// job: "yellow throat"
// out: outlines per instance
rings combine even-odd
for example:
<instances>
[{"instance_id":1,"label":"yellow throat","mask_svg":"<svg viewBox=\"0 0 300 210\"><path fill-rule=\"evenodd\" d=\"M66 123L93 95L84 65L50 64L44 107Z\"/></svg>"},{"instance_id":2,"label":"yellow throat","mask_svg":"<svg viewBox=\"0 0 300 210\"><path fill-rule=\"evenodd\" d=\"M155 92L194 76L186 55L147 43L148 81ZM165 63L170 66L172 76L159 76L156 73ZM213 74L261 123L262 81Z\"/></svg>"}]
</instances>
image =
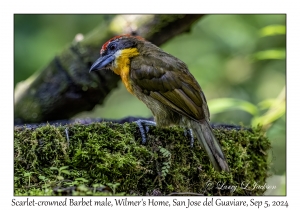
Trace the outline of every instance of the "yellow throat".
<instances>
[{"instance_id":1,"label":"yellow throat","mask_svg":"<svg viewBox=\"0 0 300 210\"><path fill-rule=\"evenodd\" d=\"M127 90L128 90L132 95L133 91L131 83L129 76L130 70L130 58L134 57L140 54L139 53L137 49L138 48L131 48L127 49L119 50L120 51L116 52L116 58L113 66L112 69L118 76L119 74Z\"/></svg>"}]
</instances>

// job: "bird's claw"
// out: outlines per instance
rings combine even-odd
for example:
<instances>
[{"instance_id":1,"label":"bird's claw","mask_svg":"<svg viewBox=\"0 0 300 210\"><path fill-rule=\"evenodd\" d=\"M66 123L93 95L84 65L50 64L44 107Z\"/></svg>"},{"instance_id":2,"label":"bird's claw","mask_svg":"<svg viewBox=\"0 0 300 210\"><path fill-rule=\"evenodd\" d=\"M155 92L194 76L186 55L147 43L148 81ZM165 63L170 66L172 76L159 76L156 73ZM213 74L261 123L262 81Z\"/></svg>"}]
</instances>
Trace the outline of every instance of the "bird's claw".
<instances>
[{"instance_id":1,"label":"bird's claw","mask_svg":"<svg viewBox=\"0 0 300 210\"><path fill-rule=\"evenodd\" d=\"M67 141L67 147L69 147L69 141L70 143L69 136L68 128L65 128L66 137Z\"/></svg>"},{"instance_id":2,"label":"bird's claw","mask_svg":"<svg viewBox=\"0 0 300 210\"><path fill-rule=\"evenodd\" d=\"M149 129L149 126L156 126L156 123L153 121L142 120L138 120L134 122L138 125L141 135L142 139L142 144L145 144L147 139L146 135L149 131L150 127Z\"/></svg>"},{"instance_id":3,"label":"bird's claw","mask_svg":"<svg viewBox=\"0 0 300 210\"><path fill-rule=\"evenodd\" d=\"M134 122L138 125L141 134L142 140L142 144L145 144L147 140L146 134L149 132L150 128L150 126L156 126L156 123L154 121L142 120L138 120ZM184 134L190 141L190 146L193 147L194 143L194 138L192 129L188 128L186 130L185 128Z\"/></svg>"},{"instance_id":4,"label":"bird's claw","mask_svg":"<svg viewBox=\"0 0 300 210\"><path fill-rule=\"evenodd\" d=\"M194 138L192 129L188 128L187 127L184 131L184 135L190 140L190 146L193 147L194 143Z\"/></svg>"}]
</instances>

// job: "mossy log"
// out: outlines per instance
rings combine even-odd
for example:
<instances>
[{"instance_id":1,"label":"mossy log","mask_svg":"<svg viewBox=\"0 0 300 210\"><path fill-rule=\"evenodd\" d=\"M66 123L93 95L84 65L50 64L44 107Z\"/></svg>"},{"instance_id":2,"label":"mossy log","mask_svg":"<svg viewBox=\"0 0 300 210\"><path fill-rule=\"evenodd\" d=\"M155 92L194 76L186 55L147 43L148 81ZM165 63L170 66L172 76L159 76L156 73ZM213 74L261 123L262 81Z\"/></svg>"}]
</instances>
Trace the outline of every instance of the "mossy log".
<instances>
[{"instance_id":1,"label":"mossy log","mask_svg":"<svg viewBox=\"0 0 300 210\"><path fill-rule=\"evenodd\" d=\"M141 145L141 137L136 123L126 123L122 124L107 122L100 122L87 125L77 124L56 126L48 124L44 126L34 128L26 127L15 127L14 134L14 195L159 195L182 194L187 195L191 194L206 195L262 195L266 189L257 186L264 186L268 173L269 165L267 152L270 148L270 143L263 133L260 128L244 129L232 129L220 126L214 127L213 131L222 146L230 167L230 173L215 171L209 161L207 156L196 140L193 149L189 145L189 141L182 128L174 127L167 129L151 128L148 134L148 140L145 145Z\"/></svg>"}]
</instances>

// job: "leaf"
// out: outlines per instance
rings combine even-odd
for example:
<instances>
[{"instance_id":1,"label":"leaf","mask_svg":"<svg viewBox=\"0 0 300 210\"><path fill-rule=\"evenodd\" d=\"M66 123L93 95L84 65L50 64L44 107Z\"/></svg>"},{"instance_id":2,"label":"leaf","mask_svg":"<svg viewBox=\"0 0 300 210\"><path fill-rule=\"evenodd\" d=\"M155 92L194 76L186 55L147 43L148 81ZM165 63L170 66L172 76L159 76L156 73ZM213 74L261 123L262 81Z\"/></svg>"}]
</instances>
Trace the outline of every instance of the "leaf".
<instances>
[{"instance_id":1,"label":"leaf","mask_svg":"<svg viewBox=\"0 0 300 210\"><path fill-rule=\"evenodd\" d=\"M274 99L268 99L264 100L259 103L258 104L259 109L262 110L270 108L275 102L276 104L276 99L272 98Z\"/></svg>"},{"instance_id":2,"label":"leaf","mask_svg":"<svg viewBox=\"0 0 300 210\"><path fill-rule=\"evenodd\" d=\"M267 26L261 29L260 32L261 37L271 36L278 35L282 35L286 34L286 26L282 25L270 25L268 26Z\"/></svg>"},{"instance_id":3,"label":"leaf","mask_svg":"<svg viewBox=\"0 0 300 210\"><path fill-rule=\"evenodd\" d=\"M67 170L61 170L61 174L62 173L69 175L72 174Z\"/></svg>"},{"instance_id":4,"label":"leaf","mask_svg":"<svg viewBox=\"0 0 300 210\"><path fill-rule=\"evenodd\" d=\"M281 117L286 113L286 102L285 91L285 87L284 87L279 95L276 99L272 100L269 100L271 99L262 102L263 105L269 105L269 108L265 114L261 116L253 118L252 123L253 126L255 126L259 124L265 126L265 127L269 125Z\"/></svg>"},{"instance_id":5,"label":"leaf","mask_svg":"<svg viewBox=\"0 0 300 210\"><path fill-rule=\"evenodd\" d=\"M56 167L50 167L50 170L58 170L58 168Z\"/></svg>"},{"instance_id":6,"label":"leaf","mask_svg":"<svg viewBox=\"0 0 300 210\"><path fill-rule=\"evenodd\" d=\"M75 180L77 181L88 182L88 180L84 178L76 178Z\"/></svg>"},{"instance_id":7,"label":"leaf","mask_svg":"<svg viewBox=\"0 0 300 210\"><path fill-rule=\"evenodd\" d=\"M267 50L258 52L253 55L254 59L258 60L279 59L277 60L284 59L286 58L286 51L283 49L270 49L272 50Z\"/></svg>"},{"instance_id":8,"label":"leaf","mask_svg":"<svg viewBox=\"0 0 300 210\"><path fill-rule=\"evenodd\" d=\"M97 188L97 187L101 188L106 187L104 185L97 183L99 184L93 184L92 187Z\"/></svg>"},{"instance_id":9,"label":"leaf","mask_svg":"<svg viewBox=\"0 0 300 210\"><path fill-rule=\"evenodd\" d=\"M258 124L262 125L266 125L270 124L278 119L284 115L286 111L285 107L285 103L283 103L275 107L274 107L268 110L268 112L262 116L258 117L253 119L252 124L254 126L258 125Z\"/></svg>"},{"instance_id":10,"label":"leaf","mask_svg":"<svg viewBox=\"0 0 300 210\"><path fill-rule=\"evenodd\" d=\"M79 185L77 189L80 191L86 192L87 190L88 192L88 187L87 187L84 185Z\"/></svg>"},{"instance_id":11,"label":"leaf","mask_svg":"<svg viewBox=\"0 0 300 210\"><path fill-rule=\"evenodd\" d=\"M59 168L59 170L63 170L68 168L70 166L63 166Z\"/></svg>"},{"instance_id":12,"label":"leaf","mask_svg":"<svg viewBox=\"0 0 300 210\"><path fill-rule=\"evenodd\" d=\"M254 116L258 114L258 110L256 106L253 104L249 102L243 100L231 98L222 98L218 99L214 99L209 101L208 104L210 111L210 112L214 114L237 109L245 111L249 113Z\"/></svg>"},{"instance_id":13,"label":"leaf","mask_svg":"<svg viewBox=\"0 0 300 210\"><path fill-rule=\"evenodd\" d=\"M24 177L31 176L31 174L34 172L26 172L28 173L24 173Z\"/></svg>"}]
</instances>

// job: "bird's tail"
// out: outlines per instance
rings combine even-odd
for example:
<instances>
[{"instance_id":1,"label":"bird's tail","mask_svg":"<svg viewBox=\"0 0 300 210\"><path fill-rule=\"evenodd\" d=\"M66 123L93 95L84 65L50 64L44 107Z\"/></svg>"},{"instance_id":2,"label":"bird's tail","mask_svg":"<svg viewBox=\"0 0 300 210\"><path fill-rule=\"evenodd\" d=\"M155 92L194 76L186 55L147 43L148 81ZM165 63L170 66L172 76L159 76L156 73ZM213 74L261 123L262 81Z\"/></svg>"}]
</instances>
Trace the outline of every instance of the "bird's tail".
<instances>
[{"instance_id":1,"label":"bird's tail","mask_svg":"<svg viewBox=\"0 0 300 210\"><path fill-rule=\"evenodd\" d=\"M204 120L199 122L192 121L191 124L192 129L195 134L201 145L205 150L209 157L209 158L213 165L215 169L219 171L223 170L227 172L229 172L229 167L227 163L226 159L220 145L218 141L215 137L212 131L212 129L208 121Z\"/></svg>"}]
</instances>

